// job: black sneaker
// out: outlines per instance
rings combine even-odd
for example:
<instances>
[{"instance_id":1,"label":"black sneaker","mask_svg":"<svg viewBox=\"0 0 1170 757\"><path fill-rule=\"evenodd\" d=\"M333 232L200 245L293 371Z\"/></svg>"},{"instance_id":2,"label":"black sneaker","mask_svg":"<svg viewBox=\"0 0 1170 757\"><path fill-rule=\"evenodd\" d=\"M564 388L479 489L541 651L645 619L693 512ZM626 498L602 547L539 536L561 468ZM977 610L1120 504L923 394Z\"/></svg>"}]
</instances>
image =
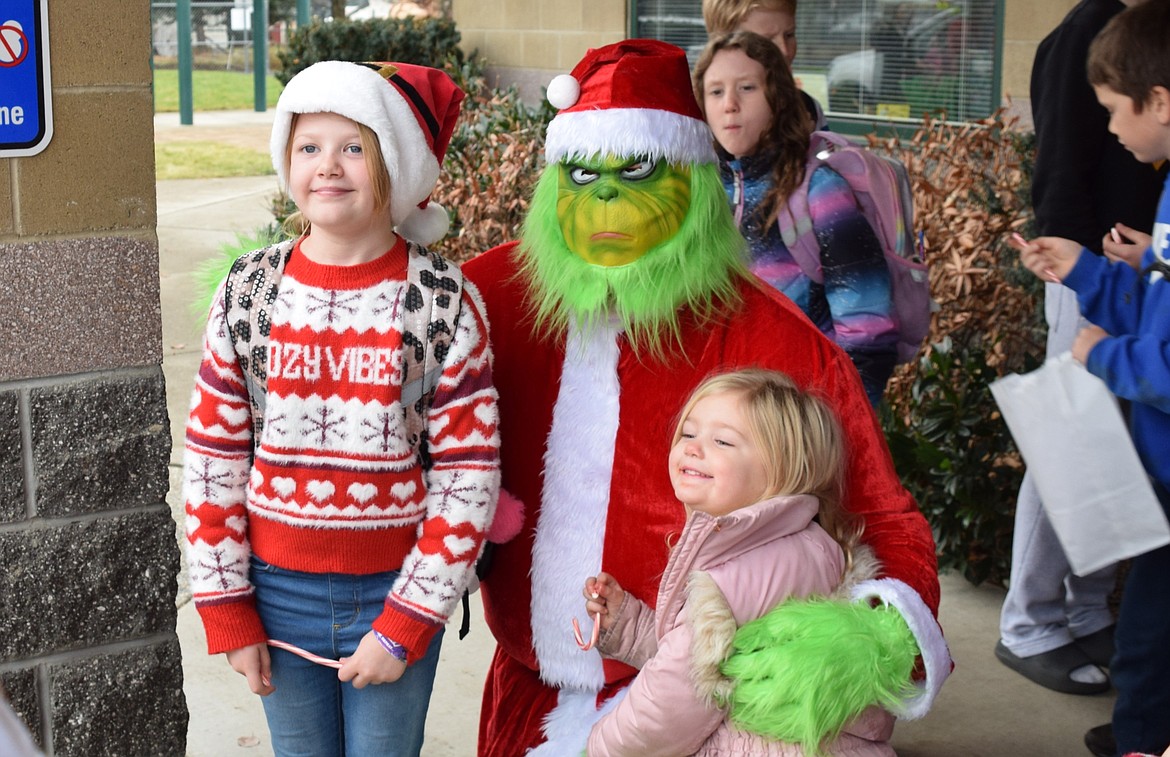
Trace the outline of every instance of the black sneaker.
<instances>
[{"instance_id":1,"label":"black sneaker","mask_svg":"<svg viewBox=\"0 0 1170 757\"><path fill-rule=\"evenodd\" d=\"M1095 757L1116 757L1117 747L1110 722L1090 729L1085 733L1084 740L1085 745Z\"/></svg>"}]
</instances>

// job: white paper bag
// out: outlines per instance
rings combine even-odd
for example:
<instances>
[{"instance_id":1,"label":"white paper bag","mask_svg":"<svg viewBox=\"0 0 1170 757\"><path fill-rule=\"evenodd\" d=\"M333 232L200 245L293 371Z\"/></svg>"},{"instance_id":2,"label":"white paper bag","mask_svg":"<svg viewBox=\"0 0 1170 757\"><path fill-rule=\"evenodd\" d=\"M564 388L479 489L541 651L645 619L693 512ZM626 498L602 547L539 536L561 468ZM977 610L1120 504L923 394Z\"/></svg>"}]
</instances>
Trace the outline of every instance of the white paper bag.
<instances>
[{"instance_id":1,"label":"white paper bag","mask_svg":"<svg viewBox=\"0 0 1170 757\"><path fill-rule=\"evenodd\" d=\"M992 383L990 387L1036 485L1045 510L1075 574L1084 575L1113 563L1170 544L1170 528L1127 430L1115 398L1103 382L1066 354L1049 359L1035 372L1007 376Z\"/></svg>"}]
</instances>

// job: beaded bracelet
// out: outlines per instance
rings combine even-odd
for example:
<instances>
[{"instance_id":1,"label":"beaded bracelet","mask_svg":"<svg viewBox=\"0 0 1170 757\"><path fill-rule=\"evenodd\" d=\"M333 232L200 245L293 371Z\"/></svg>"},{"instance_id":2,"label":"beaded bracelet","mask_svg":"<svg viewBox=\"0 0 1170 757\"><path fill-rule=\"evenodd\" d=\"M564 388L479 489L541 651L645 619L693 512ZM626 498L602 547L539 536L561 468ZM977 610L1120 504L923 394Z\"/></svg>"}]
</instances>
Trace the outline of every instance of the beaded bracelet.
<instances>
[{"instance_id":1,"label":"beaded bracelet","mask_svg":"<svg viewBox=\"0 0 1170 757\"><path fill-rule=\"evenodd\" d=\"M403 663L407 663L407 653L404 646L392 640L375 630L374 633L376 638L387 652L396 659Z\"/></svg>"}]
</instances>

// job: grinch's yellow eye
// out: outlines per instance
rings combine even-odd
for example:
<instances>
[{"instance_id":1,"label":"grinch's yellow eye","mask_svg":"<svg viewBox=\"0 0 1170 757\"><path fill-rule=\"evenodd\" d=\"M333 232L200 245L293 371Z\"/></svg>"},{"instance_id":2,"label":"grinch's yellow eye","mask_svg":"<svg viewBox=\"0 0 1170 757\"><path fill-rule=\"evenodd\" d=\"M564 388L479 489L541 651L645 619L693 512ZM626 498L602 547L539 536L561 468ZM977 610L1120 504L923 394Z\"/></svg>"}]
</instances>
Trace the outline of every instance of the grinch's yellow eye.
<instances>
[{"instance_id":1,"label":"grinch's yellow eye","mask_svg":"<svg viewBox=\"0 0 1170 757\"><path fill-rule=\"evenodd\" d=\"M599 172L578 166L570 167L569 174L570 178L575 184L583 186L596 181L599 176Z\"/></svg>"}]
</instances>

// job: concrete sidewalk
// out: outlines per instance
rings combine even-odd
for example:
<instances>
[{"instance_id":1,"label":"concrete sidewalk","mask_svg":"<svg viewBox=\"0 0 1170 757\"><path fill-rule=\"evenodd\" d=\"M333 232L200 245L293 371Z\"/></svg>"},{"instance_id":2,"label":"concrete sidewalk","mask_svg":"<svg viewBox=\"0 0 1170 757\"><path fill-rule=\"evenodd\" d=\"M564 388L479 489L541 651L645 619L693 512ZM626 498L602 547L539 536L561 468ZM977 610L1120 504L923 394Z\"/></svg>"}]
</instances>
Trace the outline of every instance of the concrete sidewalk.
<instances>
[{"instance_id":1,"label":"concrete sidewalk","mask_svg":"<svg viewBox=\"0 0 1170 757\"><path fill-rule=\"evenodd\" d=\"M892 744L902 757L1047 757L1088 755L1081 741L1085 729L1109 721L1113 696L1079 697L1052 692L1031 683L1004 667L993 656L1002 590L972 586L957 575L943 576L940 618L957 665L933 710L924 720L898 725ZM217 254L220 245L270 223L269 200L277 187L274 176L235 179L175 180L158 183L158 220L165 378L174 444L171 457L172 487L168 498L177 519L182 518L177 485L182 452L182 433L193 377L199 361L202 319L189 305L195 297L192 272L199 263ZM208 657L201 625L191 604L184 576L180 579L178 633L183 652L184 688L190 714L187 752L190 757L265 756L272 754L260 702L220 656ZM423 753L428 757L465 757L473 755L482 681L494 645L473 598L472 634L462 643L450 627L443 648ZM222 139L266 152L271 113L195 114L195 126L179 126L177 114L156 116L156 139Z\"/></svg>"}]
</instances>

